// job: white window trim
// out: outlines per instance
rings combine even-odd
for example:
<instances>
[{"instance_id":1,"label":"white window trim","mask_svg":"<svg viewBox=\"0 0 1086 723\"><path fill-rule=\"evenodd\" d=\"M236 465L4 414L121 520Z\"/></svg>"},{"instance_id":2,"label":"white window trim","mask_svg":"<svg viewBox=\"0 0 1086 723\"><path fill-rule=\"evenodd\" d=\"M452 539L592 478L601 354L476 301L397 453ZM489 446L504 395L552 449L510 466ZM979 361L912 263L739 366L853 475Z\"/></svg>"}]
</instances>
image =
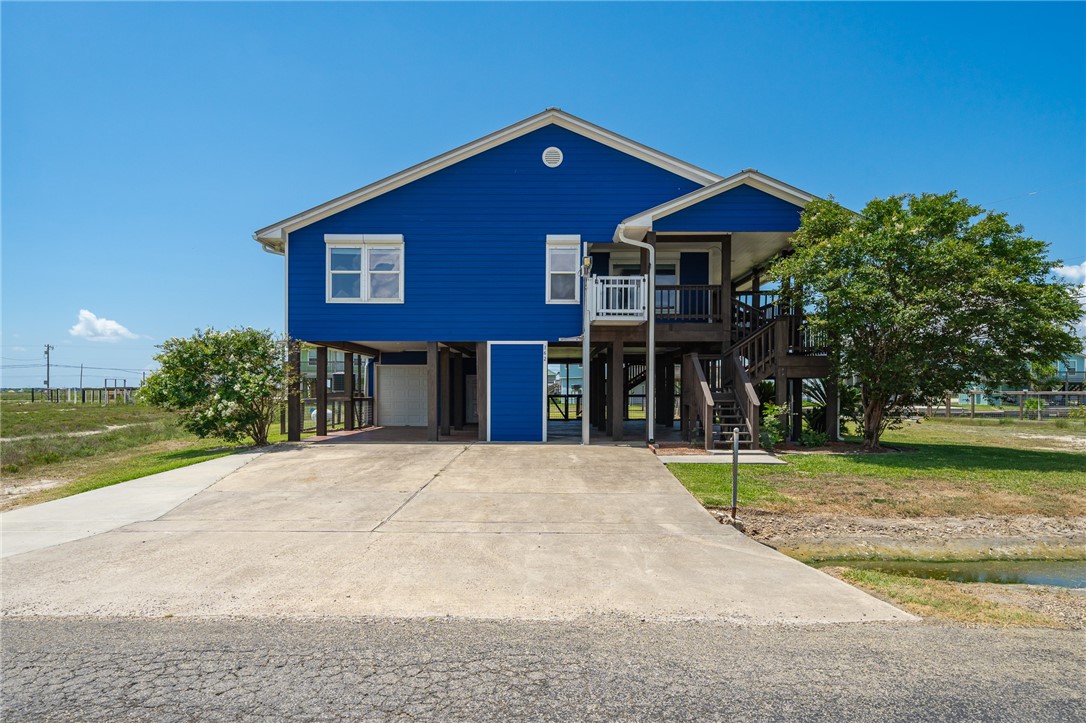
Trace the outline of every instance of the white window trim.
<instances>
[{"instance_id":1,"label":"white window trim","mask_svg":"<svg viewBox=\"0 0 1086 723\"><path fill-rule=\"evenodd\" d=\"M346 304L405 304L405 265L404 238L402 234L326 234L324 238L326 246L326 303ZM368 267L369 250L399 250L400 256L398 299L370 298L370 271ZM331 255L333 248L352 248L361 251L360 286L360 298L332 298L332 282Z\"/></svg>"},{"instance_id":2,"label":"white window trim","mask_svg":"<svg viewBox=\"0 0 1086 723\"><path fill-rule=\"evenodd\" d=\"M574 251L579 262L581 257L581 235L546 235L545 284L545 304L581 304L580 277L578 272L579 264L575 264L574 273L574 287L575 295L573 299L551 299L551 249L570 249ZM554 272L558 273L569 273L567 272Z\"/></svg>"}]
</instances>

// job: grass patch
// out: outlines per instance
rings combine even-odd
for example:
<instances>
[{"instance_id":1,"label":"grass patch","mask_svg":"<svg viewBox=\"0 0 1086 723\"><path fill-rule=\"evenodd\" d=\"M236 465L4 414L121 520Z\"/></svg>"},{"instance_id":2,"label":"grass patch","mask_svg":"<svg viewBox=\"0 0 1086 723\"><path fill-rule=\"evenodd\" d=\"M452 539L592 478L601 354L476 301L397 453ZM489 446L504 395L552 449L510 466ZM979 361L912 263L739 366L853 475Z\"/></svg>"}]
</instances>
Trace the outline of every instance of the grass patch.
<instances>
[{"instance_id":1,"label":"grass patch","mask_svg":"<svg viewBox=\"0 0 1086 723\"><path fill-rule=\"evenodd\" d=\"M1061 517L1086 515L1086 453L1069 449L1081 436L1048 424L1041 428L1030 423L1000 424L995 421L952 420L946 423L914 424L887 434L885 442L908 451L882 454L807 454L786 456L787 465L741 465L739 476L740 504L775 512L796 513L809 512L878 517L965 516L976 514L1032 514ZM731 470L727 465L673 464L668 467L704 506L730 505ZM1039 441L1051 443L1054 448L1038 449ZM1027 434L1052 438L1043 440L1031 439Z\"/></svg>"},{"instance_id":2,"label":"grass patch","mask_svg":"<svg viewBox=\"0 0 1086 723\"><path fill-rule=\"evenodd\" d=\"M669 469L704 506L713 507L731 507L731 467L726 465L677 463L667 465ZM741 467L741 476L738 492L738 501L741 506L765 506L771 503L786 503L790 500L775 488L771 483L756 477L744 478Z\"/></svg>"},{"instance_id":3,"label":"grass patch","mask_svg":"<svg viewBox=\"0 0 1086 723\"><path fill-rule=\"evenodd\" d=\"M113 426L149 423L173 419L172 413L140 404L79 404L34 402L0 398L0 436L8 439L43 434L61 434L100 430Z\"/></svg>"},{"instance_id":4,"label":"grass patch","mask_svg":"<svg viewBox=\"0 0 1086 723\"><path fill-rule=\"evenodd\" d=\"M169 417L149 422L136 424L98 434L82 436L67 436L63 434L52 436L36 436L0 443L0 455L2 459L2 471L7 475L32 473L38 468L74 459L104 455L169 439L191 438L178 424L175 418Z\"/></svg>"},{"instance_id":5,"label":"grass patch","mask_svg":"<svg viewBox=\"0 0 1086 723\"><path fill-rule=\"evenodd\" d=\"M175 414L140 405L70 405L5 399L0 400L0 422L6 437L23 437L0 443L0 467L3 473L6 500L0 502L0 508L5 509L52 500L223 456L251 445L251 439L236 445L213 439L200 439L182 429ZM274 424L268 441L280 441L285 437ZM121 427L88 435L78 433L106 429L111 426Z\"/></svg>"},{"instance_id":6,"label":"grass patch","mask_svg":"<svg viewBox=\"0 0 1086 723\"><path fill-rule=\"evenodd\" d=\"M77 494L224 456L237 452L238 447L225 447L218 443L206 441L199 444L208 446L187 447L183 449L148 452L121 456L96 466L94 470L78 477L72 482L31 493L18 500L18 506L36 504Z\"/></svg>"},{"instance_id":7,"label":"grass patch","mask_svg":"<svg viewBox=\"0 0 1086 723\"><path fill-rule=\"evenodd\" d=\"M1009 627L1065 627L1059 621L1015 605L994 602L970 593L968 585L945 581L915 578L878 571L845 567L841 568L824 568L836 576L908 611L919 616L947 621Z\"/></svg>"}]
</instances>

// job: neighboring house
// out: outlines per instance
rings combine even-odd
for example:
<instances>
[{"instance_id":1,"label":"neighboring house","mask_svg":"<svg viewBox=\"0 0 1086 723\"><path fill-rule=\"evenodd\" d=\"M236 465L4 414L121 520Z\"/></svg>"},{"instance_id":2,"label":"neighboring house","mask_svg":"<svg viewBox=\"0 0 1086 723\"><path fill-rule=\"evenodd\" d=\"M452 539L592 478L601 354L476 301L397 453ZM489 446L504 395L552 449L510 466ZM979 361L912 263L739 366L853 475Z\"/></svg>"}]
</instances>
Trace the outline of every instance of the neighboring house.
<instances>
[{"instance_id":1,"label":"neighboring house","mask_svg":"<svg viewBox=\"0 0 1086 723\"><path fill-rule=\"evenodd\" d=\"M1054 383L1051 387L1039 391L1065 391L1080 392L1086 390L1086 354L1080 353L1074 353L1066 356L1057 361L1055 366ZM1004 392L1020 392L1024 390L1006 385L1001 385L987 394L983 388L978 387L975 393L975 403L982 405L1000 406L1009 405L1017 405L1017 395L999 393ZM959 404L970 404L971 396L970 392L966 391L958 393L957 398Z\"/></svg>"},{"instance_id":2,"label":"neighboring house","mask_svg":"<svg viewBox=\"0 0 1086 723\"><path fill-rule=\"evenodd\" d=\"M257 231L253 236L266 251L285 256L287 329L291 337L316 346L317 395L327 395L328 384L320 369L329 349L343 353L347 369L359 354L372 358L375 423L386 426L427 426L431 440L478 421L480 440L546 441L548 393L570 393L547 368L561 362L588 411L581 424L585 442L590 425L622 439L630 391L645 386L646 404L657 424L646 424L645 435L651 442L660 428L674 427L676 407L686 436L700 428L708 446L721 439L721 428L742 425L744 437L757 445L758 409L752 385L776 377L777 401L799 411L803 378L826 376L829 364L801 317L778 302L778 294L761 286L761 271L774 256L786 251L810 194L751 169L723 178L556 109L550 109L416 166ZM289 406L289 436L300 436L298 404ZM358 395L359 376L345 376L346 394ZM675 375L682 379L681 404L675 405Z\"/></svg>"}]
</instances>

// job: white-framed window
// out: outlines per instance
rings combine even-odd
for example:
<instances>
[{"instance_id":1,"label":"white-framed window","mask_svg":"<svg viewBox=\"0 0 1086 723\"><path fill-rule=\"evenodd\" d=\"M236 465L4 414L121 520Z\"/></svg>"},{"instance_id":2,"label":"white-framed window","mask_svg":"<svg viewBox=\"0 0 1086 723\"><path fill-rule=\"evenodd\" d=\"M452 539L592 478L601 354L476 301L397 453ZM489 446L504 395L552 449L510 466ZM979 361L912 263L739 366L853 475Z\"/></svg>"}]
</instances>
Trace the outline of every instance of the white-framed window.
<instances>
[{"instance_id":1,"label":"white-framed window","mask_svg":"<svg viewBox=\"0 0 1086 723\"><path fill-rule=\"evenodd\" d=\"M546 304L575 304L580 302L580 286L579 271L581 264L581 244L579 235L548 235L546 241Z\"/></svg>"},{"instance_id":2,"label":"white-framed window","mask_svg":"<svg viewBox=\"0 0 1086 723\"><path fill-rule=\"evenodd\" d=\"M327 303L404 303L404 244L402 235L382 234L326 234L325 238L327 258L326 262L327 274L326 299Z\"/></svg>"}]
</instances>

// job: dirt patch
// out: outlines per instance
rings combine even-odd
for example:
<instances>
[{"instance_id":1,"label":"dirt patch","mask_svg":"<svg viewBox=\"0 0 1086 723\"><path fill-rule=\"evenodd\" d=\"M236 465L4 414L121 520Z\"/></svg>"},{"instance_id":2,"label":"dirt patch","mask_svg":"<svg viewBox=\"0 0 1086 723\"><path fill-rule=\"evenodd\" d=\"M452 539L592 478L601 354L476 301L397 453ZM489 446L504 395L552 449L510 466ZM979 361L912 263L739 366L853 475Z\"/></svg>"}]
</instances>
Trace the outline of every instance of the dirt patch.
<instances>
[{"instance_id":1,"label":"dirt patch","mask_svg":"<svg viewBox=\"0 0 1086 723\"><path fill-rule=\"evenodd\" d=\"M964 560L987 559L1086 559L1086 517L998 516L891 518L875 518L833 515L776 514L758 511L743 511L741 517L746 534L791 556L808 560L861 559ZM722 519L728 515L723 509L712 509L714 516Z\"/></svg>"},{"instance_id":2,"label":"dirt patch","mask_svg":"<svg viewBox=\"0 0 1086 723\"><path fill-rule=\"evenodd\" d=\"M1068 449L1078 451L1086 451L1086 437L1081 437L1066 435L1043 435L1023 433L1016 433L1011 436L1019 439L1037 441L1039 445L1047 448Z\"/></svg>"},{"instance_id":3,"label":"dirt patch","mask_svg":"<svg viewBox=\"0 0 1086 723\"><path fill-rule=\"evenodd\" d=\"M1037 585L1011 585L988 583L952 583L981 598L1000 605L1012 605L1051 619L1057 620L1069 629L1086 630L1086 589L1074 589Z\"/></svg>"}]
</instances>

